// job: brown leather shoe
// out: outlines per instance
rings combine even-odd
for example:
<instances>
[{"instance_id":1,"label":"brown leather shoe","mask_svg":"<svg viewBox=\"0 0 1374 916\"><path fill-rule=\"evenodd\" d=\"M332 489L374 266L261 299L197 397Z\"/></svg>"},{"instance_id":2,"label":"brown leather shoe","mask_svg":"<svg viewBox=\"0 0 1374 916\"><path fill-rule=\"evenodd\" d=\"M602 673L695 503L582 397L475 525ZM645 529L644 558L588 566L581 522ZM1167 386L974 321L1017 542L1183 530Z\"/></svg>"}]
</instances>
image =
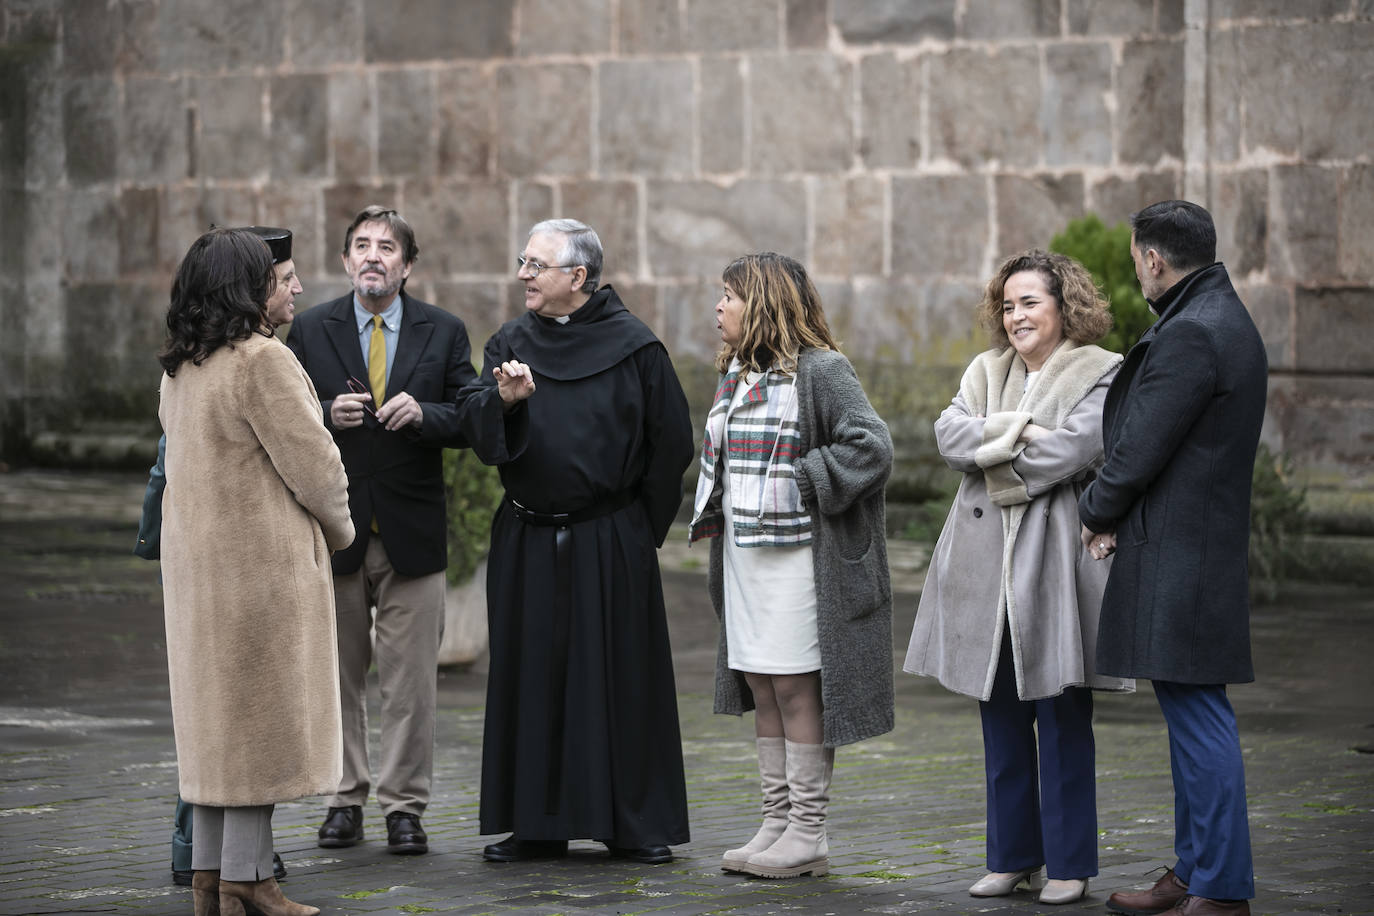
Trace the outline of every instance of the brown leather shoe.
<instances>
[{"instance_id":1,"label":"brown leather shoe","mask_svg":"<svg viewBox=\"0 0 1374 916\"><path fill-rule=\"evenodd\" d=\"M1164 875L1147 891L1112 893L1106 903L1107 910L1127 916L1153 916L1169 910L1179 903L1187 893L1187 885L1180 881L1171 868L1166 868Z\"/></svg>"},{"instance_id":2,"label":"brown leather shoe","mask_svg":"<svg viewBox=\"0 0 1374 916\"><path fill-rule=\"evenodd\" d=\"M1183 897L1175 907L1167 911L1165 916L1251 916L1247 900L1224 901L1190 895Z\"/></svg>"}]
</instances>

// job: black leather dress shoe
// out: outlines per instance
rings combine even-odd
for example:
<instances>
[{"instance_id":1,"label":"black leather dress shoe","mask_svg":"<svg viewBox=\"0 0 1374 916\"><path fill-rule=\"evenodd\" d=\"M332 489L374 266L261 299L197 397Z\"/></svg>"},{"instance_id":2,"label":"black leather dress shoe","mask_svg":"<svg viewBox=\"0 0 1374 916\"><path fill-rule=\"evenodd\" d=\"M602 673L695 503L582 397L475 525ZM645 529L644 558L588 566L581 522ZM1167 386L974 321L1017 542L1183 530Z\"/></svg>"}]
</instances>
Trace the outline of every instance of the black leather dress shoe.
<instances>
[{"instance_id":1,"label":"black leather dress shoe","mask_svg":"<svg viewBox=\"0 0 1374 916\"><path fill-rule=\"evenodd\" d=\"M192 886L194 870L181 870L173 869L173 883L178 886ZM273 871L275 879L279 881L285 879L287 872L279 855L274 852L273 857Z\"/></svg>"},{"instance_id":2,"label":"black leather dress shoe","mask_svg":"<svg viewBox=\"0 0 1374 916\"><path fill-rule=\"evenodd\" d=\"M354 846L364 838L362 806L356 806L331 807L325 820L318 832L318 846L326 848L337 848Z\"/></svg>"},{"instance_id":3,"label":"black leather dress shoe","mask_svg":"<svg viewBox=\"0 0 1374 916\"><path fill-rule=\"evenodd\" d=\"M625 859L646 864L661 864L671 862L673 858L670 848L665 845L651 845L640 847L623 847L607 844L608 849L612 857Z\"/></svg>"},{"instance_id":4,"label":"black leather dress shoe","mask_svg":"<svg viewBox=\"0 0 1374 916\"><path fill-rule=\"evenodd\" d=\"M496 862L509 862L562 857L567 854L567 840L536 841L519 839L514 833L504 840L484 847L483 856L486 860Z\"/></svg>"},{"instance_id":5,"label":"black leather dress shoe","mask_svg":"<svg viewBox=\"0 0 1374 916\"><path fill-rule=\"evenodd\" d=\"M397 811L386 815L388 834L388 852L394 854L422 854L428 852L427 836L420 823L420 816L409 812Z\"/></svg>"}]
</instances>

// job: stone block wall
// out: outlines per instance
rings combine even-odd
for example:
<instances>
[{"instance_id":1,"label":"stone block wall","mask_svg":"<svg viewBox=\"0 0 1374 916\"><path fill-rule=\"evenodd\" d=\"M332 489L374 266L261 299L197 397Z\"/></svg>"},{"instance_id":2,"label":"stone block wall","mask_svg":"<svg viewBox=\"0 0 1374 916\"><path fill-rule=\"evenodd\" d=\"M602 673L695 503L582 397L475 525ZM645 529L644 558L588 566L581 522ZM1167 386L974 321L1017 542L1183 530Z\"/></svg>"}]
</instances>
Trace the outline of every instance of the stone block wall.
<instances>
[{"instance_id":1,"label":"stone block wall","mask_svg":"<svg viewBox=\"0 0 1374 916\"><path fill-rule=\"evenodd\" d=\"M598 228L606 244L606 275L665 340L700 402L710 395L707 364L717 344L711 311L723 266L741 252L770 248L800 256L816 275L838 334L904 435L919 442L969 357L985 345L970 320L982 283L1004 255L1048 241L1069 220L1093 210L1110 223L1157 199L1188 195L1214 210L1226 260L1270 346L1273 392L1267 437L1320 479L1374 488L1374 359L1358 331L1374 328L1374 188L1367 126L1374 122L1374 14L1366 0L518 0L0 0L0 359L0 447L14 457L35 434L96 417L153 415L165 290L182 252L210 224L271 223L293 228L306 306L347 290L338 255L346 222L364 203L394 203L415 225L422 252L410 288L466 319L476 347L520 306L512 269L530 223L554 215L578 216Z\"/></svg>"}]
</instances>

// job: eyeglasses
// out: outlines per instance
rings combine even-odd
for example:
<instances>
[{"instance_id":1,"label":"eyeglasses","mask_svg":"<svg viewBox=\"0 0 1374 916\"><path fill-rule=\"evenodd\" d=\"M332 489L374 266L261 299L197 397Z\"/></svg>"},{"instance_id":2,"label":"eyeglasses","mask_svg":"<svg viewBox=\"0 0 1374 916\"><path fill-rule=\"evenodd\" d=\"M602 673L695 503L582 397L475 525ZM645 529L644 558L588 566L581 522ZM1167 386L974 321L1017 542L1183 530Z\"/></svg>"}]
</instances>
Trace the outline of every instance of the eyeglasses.
<instances>
[{"instance_id":1,"label":"eyeglasses","mask_svg":"<svg viewBox=\"0 0 1374 916\"><path fill-rule=\"evenodd\" d=\"M366 394L371 395L371 391L370 387L354 377L347 378L347 386L354 394ZM366 403L360 403L360 407L368 414L377 419L375 407Z\"/></svg>"},{"instance_id":2,"label":"eyeglasses","mask_svg":"<svg viewBox=\"0 0 1374 916\"><path fill-rule=\"evenodd\" d=\"M522 257L517 257L517 272L528 269L531 273L532 277L537 278L542 271L554 269L571 269L581 265L542 265L533 260Z\"/></svg>"}]
</instances>

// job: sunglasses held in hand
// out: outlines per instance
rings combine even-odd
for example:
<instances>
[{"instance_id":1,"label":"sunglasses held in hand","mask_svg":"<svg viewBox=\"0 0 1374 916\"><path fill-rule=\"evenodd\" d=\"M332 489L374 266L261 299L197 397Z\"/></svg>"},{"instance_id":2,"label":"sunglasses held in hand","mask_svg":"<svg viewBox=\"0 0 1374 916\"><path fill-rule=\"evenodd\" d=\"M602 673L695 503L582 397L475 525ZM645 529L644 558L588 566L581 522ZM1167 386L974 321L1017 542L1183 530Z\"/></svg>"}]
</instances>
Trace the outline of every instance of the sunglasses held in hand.
<instances>
[{"instance_id":1,"label":"sunglasses held in hand","mask_svg":"<svg viewBox=\"0 0 1374 916\"><path fill-rule=\"evenodd\" d=\"M371 395L371 391L369 386L354 377L347 378L347 385L351 392L358 394L364 394ZM375 407L367 403L359 403L364 411L375 419L377 419Z\"/></svg>"}]
</instances>

